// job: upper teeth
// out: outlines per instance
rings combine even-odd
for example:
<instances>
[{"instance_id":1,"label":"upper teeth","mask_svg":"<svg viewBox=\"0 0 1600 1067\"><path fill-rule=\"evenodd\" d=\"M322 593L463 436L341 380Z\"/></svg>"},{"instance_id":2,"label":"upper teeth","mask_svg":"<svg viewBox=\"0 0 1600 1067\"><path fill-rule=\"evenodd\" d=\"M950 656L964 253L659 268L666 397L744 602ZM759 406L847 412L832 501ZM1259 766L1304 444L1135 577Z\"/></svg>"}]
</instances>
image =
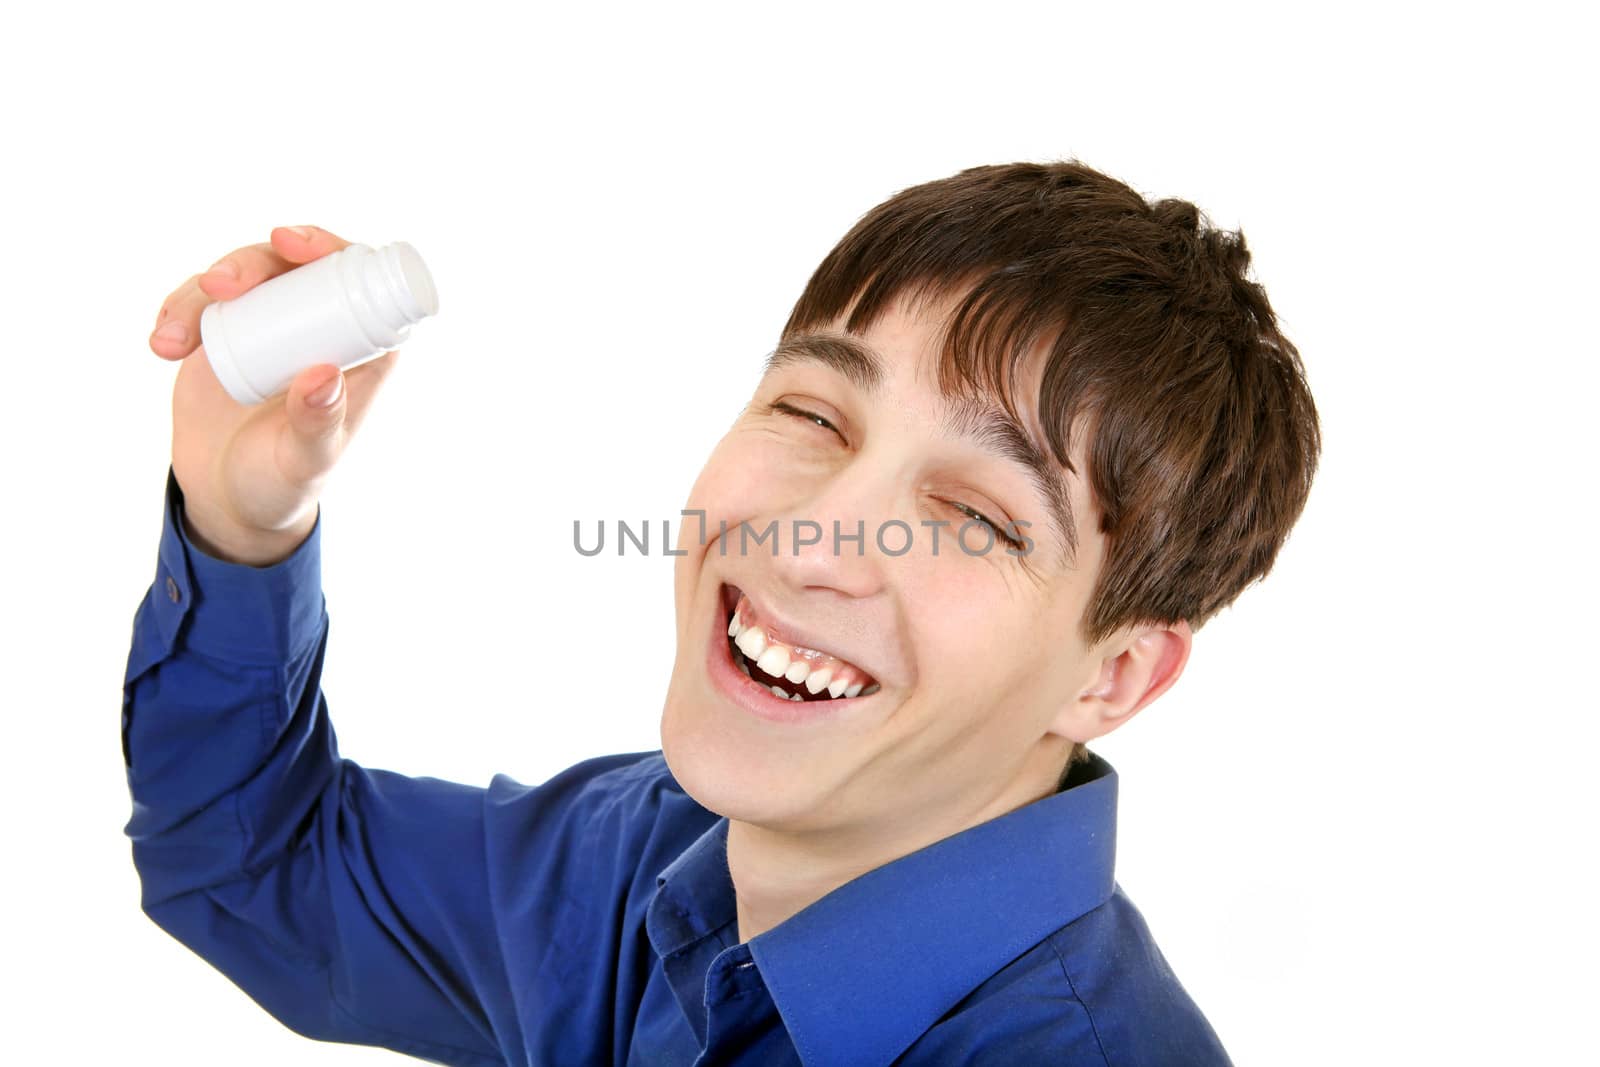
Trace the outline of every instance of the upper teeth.
<instances>
[{"instance_id":1,"label":"upper teeth","mask_svg":"<svg viewBox=\"0 0 1600 1067\"><path fill-rule=\"evenodd\" d=\"M876 683L864 690L865 678L857 668L834 657L825 655L819 657L815 652L800 653L790 646L773 640L760 625L747 625L737 611L729 623L728 634L743 654L760 670L773 677L781 677L796 685L803 684L810 693L818 695L825 687L832 698L857 696L864 692L869 694L879 689ZM775 693L783 693L779 687L771 686ZM790 699L800 699L797 693Z\"/></svg>"},{"instance_id":2,"label":"upper teeth","mask_svg":"<svg viewBox=\"0 0 1600 1067\"><path fill-rule=\"evenodd\" d=\"M790 665L791 659L789 651L783 646L774 644L767 647L759 655L756 661L756 667L775 677L783 677Z\"/></svg>"}]
</instances>

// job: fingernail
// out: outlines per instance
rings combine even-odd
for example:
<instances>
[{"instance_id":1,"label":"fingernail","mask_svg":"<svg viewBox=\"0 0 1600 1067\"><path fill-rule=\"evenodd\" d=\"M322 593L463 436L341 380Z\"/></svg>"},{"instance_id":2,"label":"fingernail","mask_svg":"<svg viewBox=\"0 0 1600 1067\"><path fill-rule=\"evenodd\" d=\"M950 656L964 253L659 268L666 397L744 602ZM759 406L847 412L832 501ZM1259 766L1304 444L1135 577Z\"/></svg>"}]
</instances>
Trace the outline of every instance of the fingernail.
<instances>
[{"instance_id":1,"label":"fingernail","mask_svg":"<svg viewBox=\"0 0 1600 1067\"><path fill-rule=\"evenodd\" d=\"M212 265L207 271L207 275L214 275L236 280L239 276L239 270L236 264L227 259L223 259Z\"/></svg>"},{"instance_id":2,"label":"fingernail","mask_svg":"<svg viewBox=\"0 0 1600 1067\"><path fill-rule=\"evenodd\" d=\"M286 228L300 237L305 240L311 240L314 235L314 228L305 226L291 226Z\"/></svg>"},{"instance_id":3,"label":"fingernail","mask_svg":"<svg viewBox=\"0 0 1600 1067\"><path fill-rule=\"evenodd\" d=\"M190 335L187 328L181 321L169 321L158 328L154 333L154 337L160 340L176 343L185 343Z\"/></svg>"},{"instance_id":4,"label":"fingernail","mask_svg":"<svg viewBox=\"0 0 1600 1067\"><path fill-rule=\"evenodd\" d=\"M336 402L342 390L343 374L336 374L333 378L308 396L307 400L310 405L316 407L327 407Z\"/></svg>"}]
</instances>

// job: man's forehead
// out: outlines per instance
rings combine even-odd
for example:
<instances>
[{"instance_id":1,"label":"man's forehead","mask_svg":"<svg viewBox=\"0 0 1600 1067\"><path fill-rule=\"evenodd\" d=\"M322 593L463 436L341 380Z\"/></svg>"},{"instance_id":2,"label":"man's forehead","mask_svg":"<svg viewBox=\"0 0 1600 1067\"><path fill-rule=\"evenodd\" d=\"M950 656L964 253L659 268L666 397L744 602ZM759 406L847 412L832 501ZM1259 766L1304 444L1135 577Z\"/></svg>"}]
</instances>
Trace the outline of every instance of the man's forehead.
<instances>
[{"instance_id":1,"label":"man's forehead","mask_svg":"<svg viewBox=\"0 0 1600 1067\"><path fill-rule=\"evenodd\" d=\"M1000 399L975 388L959 393L942 392L940 431L947 437L967 440L989 453L1024 470L1044 504L1058 542L1064 546L1064 563L1076 557L1078 541L1072 503L1071 478L1043 444L1033 401L1028 390L1013 400L1014 409L1029 421L1026 425L1010 414ZM793 334L782 339L766 361L766 375L790 365L819 364L835 371L869 399L880 399L891 377L891 361L861 337L831 330ZM937 381L936 362L941 356L936 349L918 355L921 360L930 364L929 372Z\"/></svg>"}]
</instances>

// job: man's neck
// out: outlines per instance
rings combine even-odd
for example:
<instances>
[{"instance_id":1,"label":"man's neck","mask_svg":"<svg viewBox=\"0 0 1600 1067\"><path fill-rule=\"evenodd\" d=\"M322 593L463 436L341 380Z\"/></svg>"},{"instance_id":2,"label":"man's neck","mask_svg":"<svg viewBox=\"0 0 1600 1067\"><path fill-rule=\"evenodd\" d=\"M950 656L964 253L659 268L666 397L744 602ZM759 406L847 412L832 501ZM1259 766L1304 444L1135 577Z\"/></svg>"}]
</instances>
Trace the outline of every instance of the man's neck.
<instances>
[{"instance_id":1,"label":"man's neck","mask_svg":"<svg viewBox=\"0 0 1600 1067\"><path fill-rule=\"evenodd\" d=\"M795 834L730 819L727 838L728 865L735 890L739 942L745 942L774 927L847 882L903 856L1051 794L1057 785L1053 777L1042 789L1035 778L1025 776L986 801L919 820L900 818L851 830Z\"/></svg>"}]
</instances>

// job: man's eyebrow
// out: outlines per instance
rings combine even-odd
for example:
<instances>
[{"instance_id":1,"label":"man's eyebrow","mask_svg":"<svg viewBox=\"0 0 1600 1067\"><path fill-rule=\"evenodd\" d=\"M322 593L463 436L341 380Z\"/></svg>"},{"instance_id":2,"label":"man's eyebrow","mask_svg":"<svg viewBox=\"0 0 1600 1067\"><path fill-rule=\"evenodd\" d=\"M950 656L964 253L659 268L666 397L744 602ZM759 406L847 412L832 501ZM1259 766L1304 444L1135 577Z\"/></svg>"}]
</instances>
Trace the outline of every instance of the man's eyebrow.
<instances>
[{"instance_id":1,"label":"man's eyebrow","mask_svg":"<svg viewBox=\"0 0 1600 1067\"><path fill-rule=\"evenodd\" d=\"M1059 543L1065 546L1064 564L1076 558L1077 546L1069 487L1062 469L1038 447L1022 426L999 406L990 401L963 397L950 401L941 428L949 436L971 440L982 450L1024 469L1036 492L1045 502L1050 521Z\"/></svg>"},{"instance_id":2,"label":"man's eyebrow","mask_svg":"<svg viewBox=\"0 0 1600 1067\"><path fill-rule=\"evenodd\" d=\"M846 335L829 333L807 333L785 338L767 358L764 372L769 373L783 366L806 362L816 362L832 368L869 396L877 392L886 376L883 361L875 351L864 343Z\"/></svg>"}]
</instances>

